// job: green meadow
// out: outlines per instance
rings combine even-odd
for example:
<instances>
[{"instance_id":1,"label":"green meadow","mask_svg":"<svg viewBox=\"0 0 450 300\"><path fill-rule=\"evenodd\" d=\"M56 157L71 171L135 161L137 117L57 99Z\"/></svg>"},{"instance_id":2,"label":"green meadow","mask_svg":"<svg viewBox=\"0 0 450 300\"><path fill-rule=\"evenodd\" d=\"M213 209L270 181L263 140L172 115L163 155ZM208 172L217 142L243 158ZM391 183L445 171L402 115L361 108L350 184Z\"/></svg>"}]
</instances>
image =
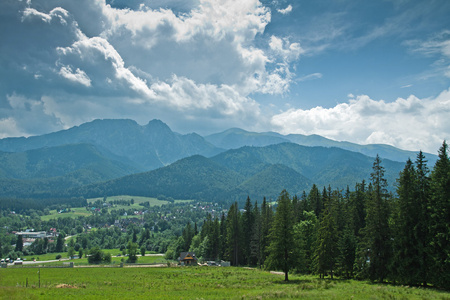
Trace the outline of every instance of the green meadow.
<instances>
[{"instance_id":1,"label":"green meadow","mask_svg":"<svg viewBox=\"0 0 450 300\"><path fill-rule=\"evenodd\" d=\"M114 267L36 268L17 268L0 269L0 299L54 299L58 297L65 299L245 299L303 298L308 299L450 299L450 293L435 290L403 286L397 286L372 284L365 281L320 279L312 276L290 276L291 280L287 283L283 282L284 276L254 269L230 267L226 268L216 267L173 267L169 268L131 267L118 268Z\"/></svg>"},{"instance_id":2,"label":"green meadow","mask_svg":"<svg viewBox=\"0 0 450 300\"><path fill-rule=\"evenodd\" d=\"M91 215L91 211L87 211L85 207L78 207L76 208L71 208L71 212L62 213L58 213L58 211L56 210L51 210L49 215L40 216L42 221L47 221L61 217L62 218L76 218L80 216L87 216Z\"/></svg>"},{"instance_id":3,"label":"green meadow","mask_svg":"<svg viewBox=\"0 0 450 300\"><path fill-rule=\"evenodd\" d=\"M142 210L147 209L139 204L143 203L148 202L150 207L164 205L170 202L165 200L160 200L156 198L150 197L131 196L125 195L121 196L115 196L107 197L106 202L117 200L122 200L129 201L134 200L134 203L129 205L115 204L108 208L118 210L123 209L127 210L129 209ZM71 212L60 213L56 210L51 210L49 215L40 216L42 221L48 221L52 219L63 218L76 218L80 216L88 216L93 213L85 207L76 207L74 208L70 208ZM103 201L103 198L92 198L87 200L88 203L93 203L98 200ZM193 200L174 200L174 203L181 203L190 202Z\"/></svg>"}]
</instances>

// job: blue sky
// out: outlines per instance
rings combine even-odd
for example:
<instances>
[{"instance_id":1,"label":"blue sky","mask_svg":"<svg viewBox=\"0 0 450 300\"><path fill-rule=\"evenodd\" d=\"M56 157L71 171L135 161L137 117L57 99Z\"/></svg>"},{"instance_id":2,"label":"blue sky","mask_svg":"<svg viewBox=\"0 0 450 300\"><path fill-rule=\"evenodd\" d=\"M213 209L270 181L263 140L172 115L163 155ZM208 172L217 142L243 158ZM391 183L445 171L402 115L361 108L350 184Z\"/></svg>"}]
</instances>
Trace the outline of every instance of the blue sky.
<instances>
[{"instance_id":1,"label":"blue sky","mask_svg":"<svg viewBox=\"0 0 450 300\"><path fill-rule=\"evenodd\" d=\"M255 131L276 131L282 133L318 134L336 140L344 140L363 144L383 143L410 150L422 150L435 153L444 139L450 139L450 0L428 1L388 0L371 1L323 0L319 1L249 0L152 0L7 0L0 2L0 137L37 135L67 128L95 119L108 118L131 118L143 125L153 118L162 119L176 132L208 134L234 127Z\"/></svg>"}]
</instances>

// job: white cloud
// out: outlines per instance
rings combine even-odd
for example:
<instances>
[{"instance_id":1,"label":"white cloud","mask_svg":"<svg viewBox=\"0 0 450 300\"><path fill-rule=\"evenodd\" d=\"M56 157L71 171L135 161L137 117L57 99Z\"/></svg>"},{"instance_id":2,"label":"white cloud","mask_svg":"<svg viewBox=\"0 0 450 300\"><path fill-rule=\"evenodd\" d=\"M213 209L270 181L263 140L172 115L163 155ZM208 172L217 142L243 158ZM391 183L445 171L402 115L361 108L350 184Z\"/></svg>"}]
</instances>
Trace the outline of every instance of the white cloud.
<instances>
[{"instance_id":1,"label":"white cloud","mask_svg":"<svg viewBox=\"0 0 450 300\"><path fill-rule=\"evenodd\" d=\"M291 109L273 116L271 121L273 126L284 133L317 134L336 140L345 140L363 144L374 143L389 144L403 149L416 150L421 149L428 152L435 153L444 139L450 139L450 89L444 91L437 97L433 99L420 99L412 95L406 99L400 98L390 104L382 100L378 101L370 99L367 95L362 95L350 100L346 103L341 103L331 108L316 107L308 110L296 109Z\"/></svg>"},{"instance_id":2,"label":"white cloud","mask_svg":"<svg viewBox=\"0 0 450 300\"><path fill-rule=\"evenodd\" d=\"M88 75L83 71L78 68L73 73L71 66L62 66L59 72L60 75L67 79L81 84L87 87L91 86L91 81Z\"/></svg>"},{"instance_id":3,"label":"white cloud","mask_svg":"<svg viewBox=\"0 0 450 300\"><path fill-rule=\"evenodd\" d=\"M284 15L285 15L289 14L292 10L293 9L292 5L289 4L285 9L277 9L278 12Z\"/></svg>"}]
</instances>

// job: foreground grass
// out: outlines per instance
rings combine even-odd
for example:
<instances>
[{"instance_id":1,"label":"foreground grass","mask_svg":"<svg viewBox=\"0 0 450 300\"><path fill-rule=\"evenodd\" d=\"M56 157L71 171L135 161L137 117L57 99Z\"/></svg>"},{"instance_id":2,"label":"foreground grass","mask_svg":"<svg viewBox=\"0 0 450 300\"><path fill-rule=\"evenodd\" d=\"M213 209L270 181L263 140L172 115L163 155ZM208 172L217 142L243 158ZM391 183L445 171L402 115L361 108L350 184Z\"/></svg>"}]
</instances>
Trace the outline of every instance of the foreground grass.
<instances>
[{"instance_id":1,"label":"foreground grass","mask_svg":"<svg viewBox=\"0 0 450 300\"><path fill-rule=\"evenodd\" d=\"M261 299L286 298L336 299L450 299L450 294L434 290L385 285L378 285L351 280L321 280L311 276L291 276L291 280L288 284L283 281L283 276L253 269L233 268L197 267L178 267L176 268L92 268L40 269L41 283L41 288L38 287L38 269L34 268L0 269L0 298L21 299L52 299L56 297L62 297L66 299L95 299L99 298L124 299ZM28 287L25 286L28 279Z\"/></svg>"}]
</instances>

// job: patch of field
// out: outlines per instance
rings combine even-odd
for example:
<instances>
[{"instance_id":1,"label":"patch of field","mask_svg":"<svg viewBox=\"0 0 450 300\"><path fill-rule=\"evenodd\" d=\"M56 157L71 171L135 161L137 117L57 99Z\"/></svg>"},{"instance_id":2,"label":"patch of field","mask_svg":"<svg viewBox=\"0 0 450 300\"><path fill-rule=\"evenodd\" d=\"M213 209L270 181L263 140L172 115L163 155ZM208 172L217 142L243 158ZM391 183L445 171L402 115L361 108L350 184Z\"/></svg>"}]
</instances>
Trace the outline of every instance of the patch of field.
<instances>
[{"instance_id":1,"label":"patch of field","mask_svg":"<svg viewBox=\"0 0 450 300\"><path fill-rule=\"evenodd\" d=\"M450 293L431 289L424 289L404 286L378 285L362 281L348 280L322 280L312 276L290 276L291 280L287 283L283 282L284 276L254 269L210 267L137 268L120 268L97 267L93 268L41 268L39 273L36 268L14 268L0 269L0 298L17 299L52 299L57 298L72 299L150 299L253 299L294 298L319 299L450 299ZM41 287L39 287L39 275Z\"/></svg>"},{"instance_id":2,"label":"patch of field","mask_svg":"<svg viewBox=\"0 0 450 300\"><path fill-rule=\"evenodd\" d=\"M117 200L131 201L132 199L134 200L134 204L129 205L131 206L117 204L111 209L128 209L132 208L137 209L141 209L144 207L138 204L149 202L150 207L155 206L159 206L170 203L169 202L169 201L164 200L160 200L156 198L150 197L132 196L126 195L122 195L120 196L115 196L107 197L106 202ZM98 200L104 201L103 200L102 196L101 198L95 198L87 199L88 204L89 203L93 203ZM192 200L174 200L176 204L177 203L182 203L194 201Z\"/></svg>"},{"instance_id":3,"label":"patch of field","mask_svg":"<svg viewBox=\"0 0 450 300\"><path fill-rule=\"evenodd\" d=\"M60 213L59 214L57 210L52 210L50 211L50 215L41 216L41 220L44 221L48 221L52 219L63 218L76 218L79 216L87 216L91 215L91 211L87 211L85 207L78 207L76 208L71 208L71 212L64 213Z\"/></svg>"}]
</instances>

